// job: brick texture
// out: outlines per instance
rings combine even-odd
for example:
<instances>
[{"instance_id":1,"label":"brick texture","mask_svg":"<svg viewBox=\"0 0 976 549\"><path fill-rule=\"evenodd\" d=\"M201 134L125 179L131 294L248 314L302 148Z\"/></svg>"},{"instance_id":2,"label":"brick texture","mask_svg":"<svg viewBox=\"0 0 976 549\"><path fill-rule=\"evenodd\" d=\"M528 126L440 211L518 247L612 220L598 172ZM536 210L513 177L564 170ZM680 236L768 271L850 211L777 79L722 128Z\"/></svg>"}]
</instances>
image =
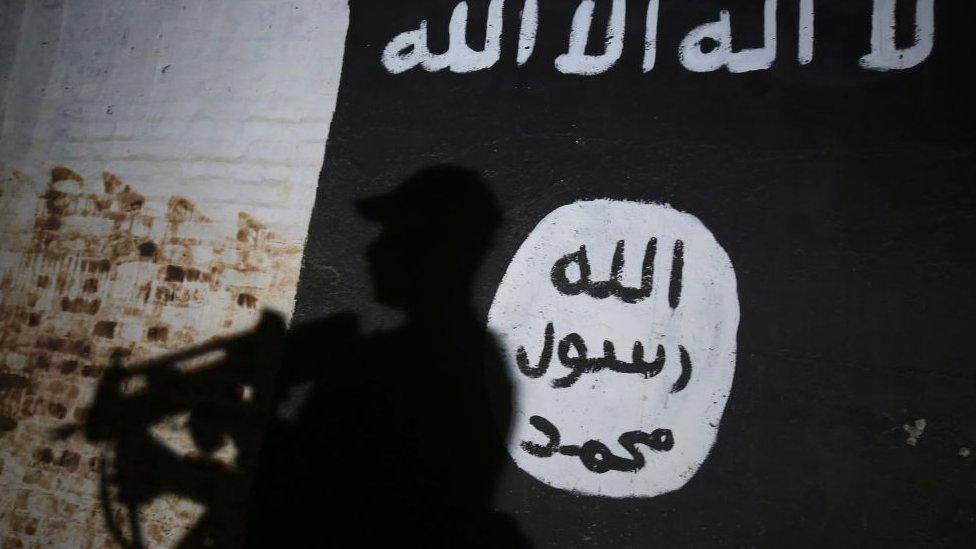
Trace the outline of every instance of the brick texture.
<instances>
[{"instance_id":1,"label":"brick texture","mask_svg":"<svg viewBox=\"0 0 976 549\"><path fill-rule=\"evenodd\" d=\"M54 438L56 428L83 420L100 376L113 358L129 363L251 327L263 308L291 313L303 247L337 89L348 14L346 2L237 0L134 3L117 0L5 1L4 38L0 43L0 91L2 95L0 163L0 547L98 547L111 544L98 503L98 469L104 449L79 437ZM148 544L171 546L202 512L197 504L175 498L161 498L141 510ZM185 451L192 446L175 417L158 431L165 443Z\"/></svg>"}]
</instances>

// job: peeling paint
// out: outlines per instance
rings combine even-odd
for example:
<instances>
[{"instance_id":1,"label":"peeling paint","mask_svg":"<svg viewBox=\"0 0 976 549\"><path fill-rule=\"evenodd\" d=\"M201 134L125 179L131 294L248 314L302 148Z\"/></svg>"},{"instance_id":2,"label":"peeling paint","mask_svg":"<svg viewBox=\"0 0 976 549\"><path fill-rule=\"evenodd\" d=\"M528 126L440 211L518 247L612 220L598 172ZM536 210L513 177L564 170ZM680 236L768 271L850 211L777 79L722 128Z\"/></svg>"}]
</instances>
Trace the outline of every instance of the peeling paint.
<instances>
[{"instance_id":1,"label":"peeling paint","mask_svg":"<svg viewBox=\"0 0 976 549\"><path fill-rule=\"evenodd\" d=\"M906 444L913 446L917 445L927 425L925 418L915 420L913 424L904 424L902 427L904 431L908 434L908 438L906 440Z\"/></svg>"}]
</instances>

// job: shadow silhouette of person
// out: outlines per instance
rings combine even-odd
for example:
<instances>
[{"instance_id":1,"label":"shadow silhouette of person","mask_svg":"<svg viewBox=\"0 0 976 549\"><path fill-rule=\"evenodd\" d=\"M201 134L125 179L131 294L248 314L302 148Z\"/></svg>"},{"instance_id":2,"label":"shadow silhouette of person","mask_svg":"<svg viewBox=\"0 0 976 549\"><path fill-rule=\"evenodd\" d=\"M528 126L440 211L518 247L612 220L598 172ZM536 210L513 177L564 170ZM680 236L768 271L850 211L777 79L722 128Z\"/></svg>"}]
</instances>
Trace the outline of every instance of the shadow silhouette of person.
<instances>
[{"instance_id":1,"label":"shadow silhouette of person","mask_svg":"<svg viewBox=\"0 0 976 549\"><path fill-rule=\"evenodd\" d=\"M382 542L418 542L424 546L479 547L518 547L526 544L512 521L491 509L492 490L499 469L507 457L503 442L510 420L510 392L495 342L471 304L471 283L501 217L498 208L486 185L474 171L442 164L419 172L389 194L360 201L356 206L362 215L382 224L382 233L366 250L376 301L403 312L404 323L393 329L360 335L355 317L347 312L294 328L290 334L277 392L288 417L278 420L266 436L263 459L254 481L249 540L252 547L286 543L346 546Z\"/></svg>"}]
</instances>

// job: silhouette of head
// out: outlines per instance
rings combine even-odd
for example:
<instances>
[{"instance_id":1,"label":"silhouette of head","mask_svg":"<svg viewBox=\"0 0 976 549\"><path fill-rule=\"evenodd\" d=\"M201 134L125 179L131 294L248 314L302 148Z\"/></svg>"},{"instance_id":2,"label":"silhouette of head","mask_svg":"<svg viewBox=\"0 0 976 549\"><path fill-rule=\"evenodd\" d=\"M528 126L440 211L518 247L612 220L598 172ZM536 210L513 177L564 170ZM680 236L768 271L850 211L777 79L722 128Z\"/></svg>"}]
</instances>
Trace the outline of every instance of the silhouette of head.
<instances>
[{"instance_id":1,"label":"silhouette of head","mask_svg":"<svg viewBox=\"0 0 976 549\"><path fill-rule=\"evenodd\" d=\"M455 166L439 165L420 171L389 194L360 200L356 205L364 217L382 222L383 230L379 238L368 247L367 256L370 262L376 299L382 303L415 311L438 306L460 299L466 300L471 279L500 220L500 214L494 198L476 172Z\"/></svg>"}]
</instances>

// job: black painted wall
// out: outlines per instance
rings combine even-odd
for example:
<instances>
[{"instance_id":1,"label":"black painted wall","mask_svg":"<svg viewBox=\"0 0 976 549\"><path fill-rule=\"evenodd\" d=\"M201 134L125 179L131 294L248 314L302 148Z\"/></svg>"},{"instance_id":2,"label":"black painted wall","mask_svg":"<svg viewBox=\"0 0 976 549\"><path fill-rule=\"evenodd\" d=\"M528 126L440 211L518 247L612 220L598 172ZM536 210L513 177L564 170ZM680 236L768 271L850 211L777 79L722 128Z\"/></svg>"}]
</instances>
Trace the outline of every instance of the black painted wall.
<instances>
[{"instance_id":1,"label":"black painted wall","mask_svg":"<svg viewBox=\"0 0 976 549\"><path fill-rule=\"evenodd\" d=\"M447 162L475 170L489 183L505 218L479 274L472 299L484 319L496 286L518 246L543 215L575 200L604 197L664 202L699 217L729 253L736 271L741 312L736 375L717 443L697 475L681 491L642 501L582 497L549 488L508 464L498 479L497 506L513 516L533 545L569 547L850 546L966 546L976 535L976 458L960 456L961 447L976 447L976 375L971 357L976 300L972 290L976 251L970 239L976 220L973 59L973 2L937 0L935 48L928 60L912 70L884 72L865 71L857 60L870 50L870 0L816 1L816 54L810 66L796 62L797 1L779 1L779 56L770 70L741 74L688 72L678 64L677 45L689 30L730 9L736 48L761 46L762 2L758 0L662 1L656 69L641 73L645 2L629 1L624 55L611 70L598 76L570 76L557 73L552 60L565 49L576 1L541 0L538 43L527 65L515 66L520 0L506 1L501 60L490 69L468 74L414 70L392 76L379 61L388 40L428 18L433 51L444 50L453 1L352 1L342 80L305 254L295 319L299 324L347 309L357 312L366 327L395 326L399 317L373 300L365 249L379 229L357 215L353 200L389 192L423 167ZM470 0L470 43L483 39L486 0ZM914 447L901 426L923 417L928 426ZM911 4L898 10L900 39L911 40ZM610 2L598 1L595 28L604 28Z\"/></svg>"}]
</instances>

